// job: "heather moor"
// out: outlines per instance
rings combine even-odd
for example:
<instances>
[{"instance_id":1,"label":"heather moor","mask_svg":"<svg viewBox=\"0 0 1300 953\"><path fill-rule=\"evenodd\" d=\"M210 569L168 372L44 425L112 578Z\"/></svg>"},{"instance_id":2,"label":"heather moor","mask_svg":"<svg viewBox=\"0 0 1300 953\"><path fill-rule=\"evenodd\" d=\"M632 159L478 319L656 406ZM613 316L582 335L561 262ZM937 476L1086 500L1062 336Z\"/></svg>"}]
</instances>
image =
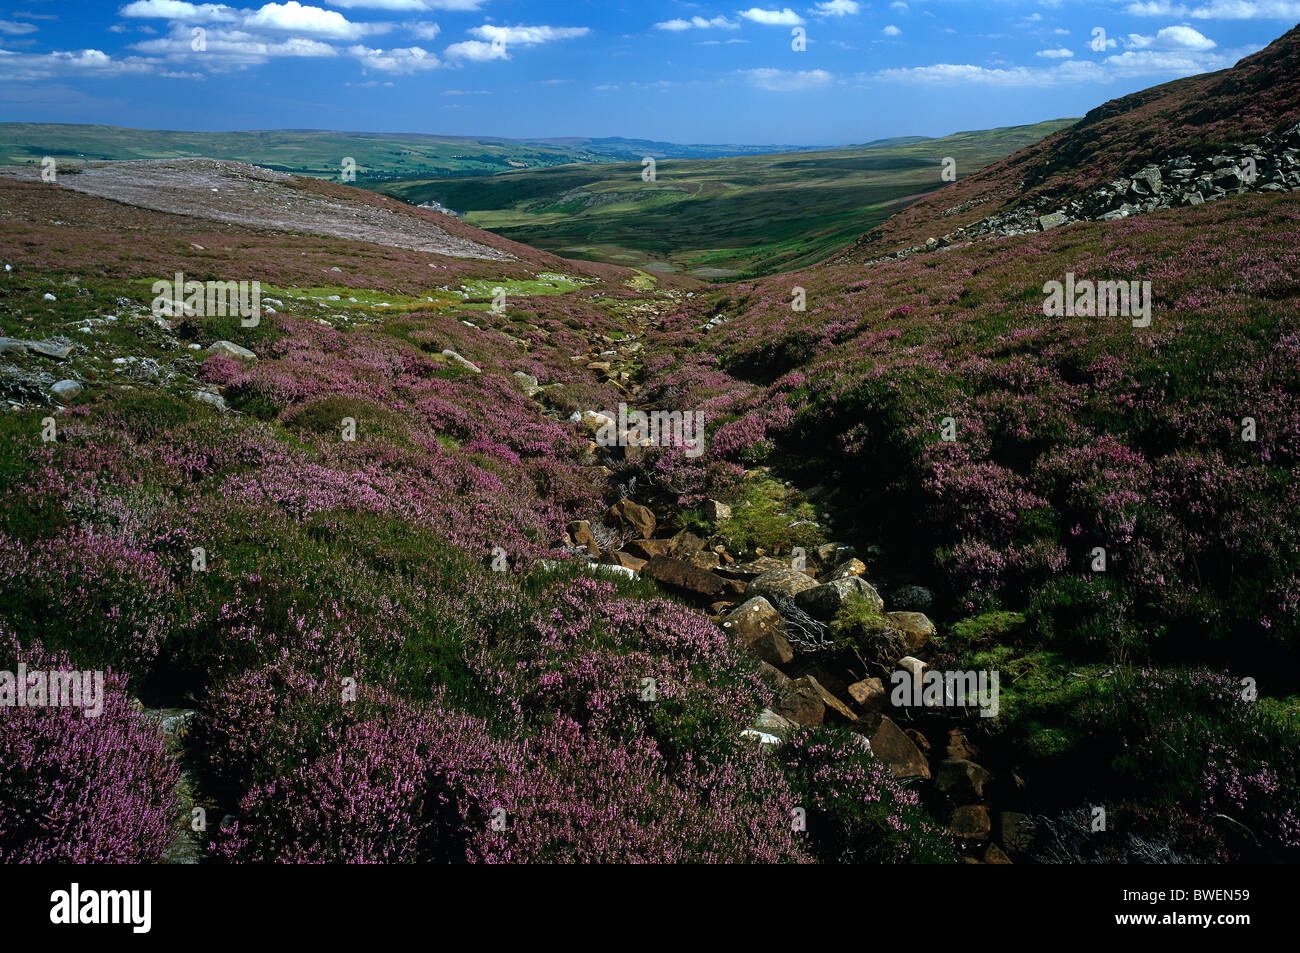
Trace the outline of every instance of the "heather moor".
<instances>
[{"instance_id":1,"label":"heather moor","mask_svg":"<svg viewBox=\"0 0 1300 953\"><path fill-rule=\"evenodd\" d=\"M10 864L853 863L904 865L1257 864L1300 859L1300 26L1300 3L1007 4L822 2L799 8L603 10L544 2L412 0L239 6L136 0L72 24L45 10L0 13L0 673L0 861Z\"/></svg>"}]
</instances>

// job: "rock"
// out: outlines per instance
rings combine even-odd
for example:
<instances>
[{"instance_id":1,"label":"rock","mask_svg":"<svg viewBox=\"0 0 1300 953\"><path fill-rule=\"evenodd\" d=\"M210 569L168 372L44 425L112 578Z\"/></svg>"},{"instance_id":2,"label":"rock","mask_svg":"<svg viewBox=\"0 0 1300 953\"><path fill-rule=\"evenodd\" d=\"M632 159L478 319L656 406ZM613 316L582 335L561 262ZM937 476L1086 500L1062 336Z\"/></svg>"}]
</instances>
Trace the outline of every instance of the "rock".
<instances>
[{"instance_id":1,"label":"rock","mask_svg":"<svg viewBox=\"0 0 1300 953\"><path fill-rule=\"evenodd\" d=\"M57 300L56 296L51 293L46 292L43 296L43 300L50 301L55 301Z\"/></svg>"},{"instance_id":2,"label":"rock","mask_svg":"<svg viewBox=\"0 0 1300 953\"><path fill-rule=\"evenodd\" d=\"M699 550L683 557L689 563L703 569L712 570L719 568L721 564L721 559L716 553L706 550Z\"/></svg>"},{"instance_id":3,"label":"rock","mask_svg":"<svg viewBox=\"0 0 1300 953\"><path fill-rule=\"evenodd\" d=\"M966 841L983 841L987 839L991 830L991 822L987 808L983 805L965 805L957 808L950 823L950 829L957 838Z\"/></svg>"},{"instance_id":4,"label":"rock","mask_svg":"<svg viewBox=\"0 0 1300 953\"><path fill-rule=\"evenodd\" d=\"M1216 171L1213 175L1211 181L1214 187L1226 191L1236 191L1242 184L1242 174L1240 168L1234 165Z\"/></svg>"},{"instance_id":5,"label":"rock","mask_svg":"<svg viewBox=\"0 0 1300 953\"><path fill-rule=\"evenodd\" d=\"M27 343L18 339L6 337L0 337L0 355L11 353L26 353L27 349Z\"/></svg>"},{"instance_id":6,"label":"rock","mask_svg":"<svg viewBox=\"0 0 1300 953\"><path fill-rule=\"evenodd\" d=\"M949 731L946 753L949 758L969 761L973 761L978 755L978 751L970 745L962 731L956 727Z\"/></svg>"},{"instance_id":7,"label":"rock","mask_svg":"<svg viewBox=\"0 0 1300 953\"><path fill-rule=\"evenodd\" d=\"M646 539L644 540L633 540L627 543L622 547L623 551L646 560L650 560L657 556L670 556L670 541L661 539Z\"/></svg>"},{"instance_id":8,"label":"rock","mask_svg":"<svg viewBox=\"0 0 1300 953\"><path fill-rule=\"evenodd\" d=\"M526 396L530 398L535 396L541 390L538 380L535 376L527 374L521 371L516 371L512 373L516 383Z\"/></svg>"},{"instance_id":9,"label":"rock","mask_svg":"<svg viewBox=\"0 0 1300 953\"><path fill-rule=\"evenodd\" d=\"M732 512L730 505L718 501L710 499L705 502L703 509L705 518L714 523L725 521L731 518Z\"/></svg>"},{"instance_id":10,"label":"rock","mask_svg":"<svg viewBox=\"0 0 1300 953\"><path fill-rule=\"evenodd\" d=\"M766 746L775 747L781 745L782 739L778 736L752 728L742 730L738 735L743 739L753 741L762 746Z\"/></svg>"},{"instance_id":11,"label":"rock","mask_svg":"<svg viewBox=\"0 0 1300 953\"><path fill-rule=\"evenodd\" d=\"M909 737L922 753L928 756L932 748L932 746L927 738L918 729L906 729L905 734Z\"/></svg>"},{"instance_id":12,"label":"rock","mask_svg":"<svg viewBox=\"0 0 1300 953\"><path fill-rule=\"evenodd\" d=\"M449 361L461 367L474 373L480 373L481 369L458 353L450 349L444 349L440 354Z\"/></svg>"},{"instance_id":13,"label":"rock","mask_svg":"<svg viewBox=\"0 0 1300 953\"><path fill-rule=\"evenodd\" d=\"M218 340L208 347L205 352L211 356L223 356L242 361L256 361L257 357L252 351L227 340Z\"/></svg>"},{"instance_id":14,"label":"rock","mask_svg":"<svg viewBox=\"0 0 1300 953\"><path fill-rule=\"evenodd\" d=\"M81 384L71 379L66 379L56 382L51 388L51 392L62 401L65 403L74 399L81 393L83 389Z\"/></svg>"},{"instance_id":15,"label":"rock","mask_svg":"<svg viewBox=\"0 0 1300 953\"><path fill-rule=\"evenodd\" d=\"M932 591L925 587L917 585L908 585L895 590L892 595L891 601L899 610L923 612L931 608L934 600L934 595Z\"/></svg>"},{"instance_id":16,"label":"rock","mask_svg":"<svg viewBox=\"0 0 1300 953\"><path fill-rule=\"evenodd\" d=\"M835 721L851 723L857 721L857 716L842 702L827 690L813 676L804 676L789 683L778 704L777 712L795 723L810 727L819 726L827 717Z\"/></svg>"},{"instance_id":17,"label":"rock","mask_svg":"<svg viewBox=\"0 0 1300 953\"><path fill-rule=\"evenodd\" d=\"M605 554L604 559L610 564L633 570L633 571L638 572L646 566L648 561L637 557L625 552L618 551Z\"/></svg>"},{"instance_id":18,"label":"rock","mask_svg":"<svg viewBox=\"0 0 1300 953\"><path fill-rule=\"evenodd\" d=\"M1202 196L1199 192L1184 193L1181 200L1184 205L1192 206L1203 204L1204 200Z\"/></svg>"},{"instance_id":19,"label":"rock","mask_svg":"<svg viewBox=\"0 0 1300 953\"><path fill-rule=\"evenodd\" d=\"M928 251L932 251L938 247L938 239L931 237L927 237L925 244L925 249Z\"/></svg>"},{"instance_id":20,"label":"rock","mask_svg":"<svg viewBox=\"0 0 1300 953\"><path fill-rule=\"evenodd\" d=\"M795 603L802 609L821 621L830 621L851 597L857 595L865 598L878 610L883 609L884 602L871 584L857 576L850 576L820 585L814 585L795 594Z\"/></svg>"},{"instance_id":21,"label":"rock","mask_svg":"<svg viewBox=\"0 0 1300 953\"><path fill-rule=\"evenodd\" d=\"M793 723L807 727L816 727L824 721L826 706L820 692L810 684L811 679L801 678L790 682L782 693L777 703L776 712Z\"/></svg>"},{"instance_id":22,"label":"rock","mask_svg":"<svg viewBox=\"0 0 1300 953\"><path fill-rule=\"evenodd\" d=\"M1038 217L1039 230L1044 231L1067 224L1070 220L1066 214L1061 212L1057 212Z\"/></svg>"},{"instance_id":23,"label":"rock","mask_svg":"<svg viewBox=\"0 0 1300 953\"><path fill-rule=\"evenodd\" d=\"M1149 165L1133 177L1133 187L1139 194L1148 195L1154 195L1160 192L1162 181L1161 173L1158 167L1154 165Z\"/></svg>"},{"instance_id":24,"label":"rock","mask_svg":"<svg viewBox=\"0 0 1300 953\"><path fill-rule=\"evenodd\" d=\"M196 401L204 403L214 407L218 410L224 412L229 409L222 395L206 391L198 391L194 396Z\"/></svg>"},{"instance_id":25,"label":"rock","mask_svg":"<svg viewBox=\"0 0 1300 953\"><path fill-rule=\"evenodd\" d=\"M746 601L721 619L721 628L749 650L757 657L775 666L786 664L793 659L794 653L782 633L784 621L779 613L763 597L756 597Z\"/></svg>"},{"instance_id":26,"label":"rock","mask_svg":"<svg viewBox=\"0 0 1300 953\"><path fill-rule=\"evenodd\" d=\"M880 711L884 709L887 703L888 693L881 679L872 677L854 683L848 686L847 693L853 701L866 711Z\"/></svg>"},{"instance_id":27,"label":"rock","mask_svg":"<svg viewBox=\"0 0 1300 953\"><path fill-rule=\"evenodd\" d=\"M26 347L29 352L53 359L60 360L67 360L73 347L69 344L65 344L49 341L34 341L26 343Z\"/></svg>"},{"instance_id":28,"label":"rock","mask_svg":"<svg viewBox=\"0 0 1300 953\"><path fill-rule=\"evenodd\" d=\"M705 548L705 541L689 531L684 530L679 532L668 541L669 549L667 554L677 558L685 558Z\"/></svg>"},{"instance_id":29,"label":"rock","mask_svg":"<svg viewBox=\"0 0 1300 953\"><path fill-rule=\"evenodd\" d=\"M830 572L824 574L820 581L828 582L853 576L861 576L866 573L867 567L860 559L850 558L835 566Z\"/></svg>"},{"instance_id":30,"label":"rock","mask_svg":"<svg viewBox=\"0 0 1300 953\"><path fill-rule=\"evenodd\" d=\"M585 547L588 553L593 556L599 556L601 551L592 531L589 522L585 520L571 521L565 529L575 546Z\"/></svg>"},{"instance_id":31,"label":"rock","mask_svg":"<svg viewBox=\"0 0 1300 953\"><path fill-rule=\"evenodd\" d=\"M669 590L710 602L729 590L725 580L709 571L701 569L683 561L660 556L648 560L641 573L655 580Z\"/></svg>"},{"instance_id":32,"label":"rock","mask_svg":"<svg viewBox=\"0 0 1300 953\"><path fill-rule=\"evenodd\" d=\"M632 531L638 534L641 539L647 540L653 537L656 526L655 516L648 508L625 498L610 506L605 519L612 524Z\"/></svg>"},{"instance_id":33,"label":"rock","mask_svg":"<svg viewBox=\"0 0 1300 953\"><path fill-rule=\"evenodd\" d=\"M936 780L938 788L958 800L982 798L984 785L993 776L981 766L968 760L959 758L946 758L940 763Z\"/></svg>"},{"instance_id":34,"label":"rock","mask_svg":"<svg viewBox=\"0 0 1300 953\"><path fill-rule=\"evenodd\" d=\"M752 728L775 736L782 741L786 740L797 727L795 723L787 719L770 709L763 709L757 717Z\"/></svg>"},{"instance_id":35,"label":"rock","mask_svg":"<svg viewBox=\"0 0 1300 953\"><path fill-rule=\"evenodd\" d=\"M912 740L898 726L892 719L883 715L873 715L862 720L861 727L857 728L868 740L872 753L889 767L894 777L900 779L917 777L929 779L931 775L927 760Z\"/></svg>"},{"instance_id":36,"label":"rock","mask_svg":"<svg viewBox=\"0 0 1300 953\"><path fill-rule=\"evenodd\" d=\"M745 591L746 598L760 596L771 602L792 598L802 591L818 586L816 581L806 574L783 565L779 568L771 569L750 581Z\"/></svg>"},{"instance_id":37,"label":"rock","mask_svg":"<svg viewBox=\"0 0 1300 953\"><path fill-rule=\"evenodd\" d=\"M857 557L857 552L852 546L842 543L832 542L819 545L816 550L817 558L821 564L834 566Z\"/></svg>"},{"instance_id":38,"label":"rock","mask_svg":"<svg viewBox=\"0 0 1300 953\"><path fill-rule=\"evenodd\" d=\"M758 675L765 684L779 694L789 685L790 679L781 671L767 662L760 661L758 667Z\"/></svg>"},{"instance_id":39,"label":"rock","mask_svg":"<svg viewBox=\"0 0 1300 953\"><path fill-rule=\"evenodd\" d=\"M772 570L789 568L789 564L782 561L768 557L761 557L745 563L735 563L725 567L721 574L725 575L730 578L745 579L752 579Z\"/></svg>"},{"instance_id":40,"label":"rock","mask_svg":"<svg viewBox=\"0 0 1300 953\"><path fill-rule=\"evenodd\" d=\"M1012 862L1008 856L995 844L990 843L986 849L982 860L986 864L1010 865Z\"/></svg>"},{"instance_id":41,"label":"rock","mask_svg":"<svg viewBox=\"0 0 1300 953\"><path fill-rule=\"evenodd\" d=\"M887 612L887 616L904 636L906 652L910 655L914 655L926 646L929 641L936 633L935 626L927 616L922 613L906 611Z\"/></svg>"}]
</instances>

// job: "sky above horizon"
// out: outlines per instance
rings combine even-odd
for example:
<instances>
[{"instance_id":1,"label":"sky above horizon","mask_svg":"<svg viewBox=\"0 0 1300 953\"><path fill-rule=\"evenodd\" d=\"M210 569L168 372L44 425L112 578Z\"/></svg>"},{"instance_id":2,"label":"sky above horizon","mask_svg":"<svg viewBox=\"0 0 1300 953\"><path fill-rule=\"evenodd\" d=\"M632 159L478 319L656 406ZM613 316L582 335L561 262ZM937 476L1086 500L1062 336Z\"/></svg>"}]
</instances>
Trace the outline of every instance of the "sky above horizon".
<instances>
[{"instance_id":1,"label":"sky above horizon","mask_svg":"<svg viewBox=\"0 0 1300 953\"><path fill-rule=\"evenodd\" d=\"M621 137L689 143L820 145L855 143L893 136L930 135L1080 115L1109 99L1187 75L1228 67L1297 25L1300 0L1120 0L1101 4L1055 0L826 0L802 4L559 2L547 0L290 0L245 6L165 0L66 3L24 0L0 6L0 121L87 123L182 130L311 129L515 137Z\"/></svg>"}]
</instances>

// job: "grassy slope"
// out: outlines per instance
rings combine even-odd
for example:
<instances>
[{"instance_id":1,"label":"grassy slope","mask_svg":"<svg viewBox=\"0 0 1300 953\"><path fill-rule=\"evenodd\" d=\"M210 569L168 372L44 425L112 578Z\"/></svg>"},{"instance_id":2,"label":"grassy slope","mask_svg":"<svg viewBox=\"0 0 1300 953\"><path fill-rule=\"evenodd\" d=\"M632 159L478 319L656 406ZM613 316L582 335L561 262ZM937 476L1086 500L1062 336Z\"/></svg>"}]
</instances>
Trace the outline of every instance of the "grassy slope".
<instances>
[{"instance_id":1,"label":"grassy slope","mask_svg":"<svg viewBox=\"0 0 1300 953\"><path fill-rule=\"evenodd\" d=\"M841 247L872 223L881 222L919 194L939 186L942 158L952 156L961 176L1069 124L1065 119L1028 126L958 133L940 139L894 142L818 152L709 160L662 161L654 183L643 182L641 163L564 167L442 181L415 180L382 184L381 191L417 204L432 199L466 214L467 221L517 240L570 256L664 270L701 271L701 276L733 276L738 273L763 273L810 264Z\"/></svg>"}]
</instances>

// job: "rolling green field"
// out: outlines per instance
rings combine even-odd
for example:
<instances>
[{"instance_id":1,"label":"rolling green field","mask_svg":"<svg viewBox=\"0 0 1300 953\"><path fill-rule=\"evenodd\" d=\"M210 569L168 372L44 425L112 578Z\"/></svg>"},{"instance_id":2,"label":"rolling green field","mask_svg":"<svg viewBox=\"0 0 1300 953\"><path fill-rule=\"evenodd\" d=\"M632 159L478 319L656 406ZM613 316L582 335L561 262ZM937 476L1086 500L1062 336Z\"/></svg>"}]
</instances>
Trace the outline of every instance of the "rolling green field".
<instances>
[{"instance_id":1,"label":"rolling green field","mask_svg":"<svg viewBox=\"0 0 1300 953\"><path fill-rule=\"evenodd\" d=\"M133 129L113 126L39 123L0 123L0 164L38 164L44 156L53 156L61 162L202 157L245 162L289 173L338 178L344 156L356 161L356 180L359 184L401 177L438 177L482 174L576 163L639 162L642 157L702 158L763 153L774 150L799 151L797 146L713 145L687 145L621 138L517 140L496 138L303 130L192 132Z\"/></svg>"},{"instance_id":2,"label":"rolling green field","mask_svg":"<svg viewBox=\"0 0 1300 953\"><path fill-rule=\"evenodd\" d=\"M1063 118L1032 125L959 133L936 139L897 139L831 150L708 159L658 160L654 182L643 181L641 162L574 165L443 179L416 178L375 184L377 190L417 205L433 200L461 212L468 223L565 256L718 279L765 274L815 263L871 229L917 196L945 185L940 176L943 158L953 157L960 178L1075 122Z\"/></svg>"}]
</instances>

